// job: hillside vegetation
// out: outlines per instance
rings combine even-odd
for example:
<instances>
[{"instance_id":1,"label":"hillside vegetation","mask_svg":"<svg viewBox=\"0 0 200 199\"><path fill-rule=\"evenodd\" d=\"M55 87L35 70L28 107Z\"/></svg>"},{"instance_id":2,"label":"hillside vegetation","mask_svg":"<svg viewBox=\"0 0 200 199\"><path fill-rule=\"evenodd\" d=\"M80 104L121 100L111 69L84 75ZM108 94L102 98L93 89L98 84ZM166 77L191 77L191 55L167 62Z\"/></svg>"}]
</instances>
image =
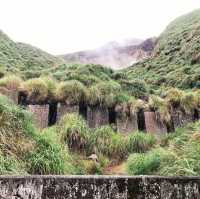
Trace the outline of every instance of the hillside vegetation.
<instances>
[{"instance_id":1,"label":"hillside vegetation","mask_svg":"<svg viewBox=\"0 0 200 199\"><path fill-rule=\"evenodd\" d=\"M7 72L18 73L18 74L27 72L44 70L47 69L54 67L58 67L60 65L64 63L65 62L61 59L47 53L37 48L27 44L20 43L16 43L10 39L7 35L0 31L0 70L5 73Z\"/></svg>"},{"instance_id":2,"label":"hillside vegetation","mask_svg":"<svg viewBox=\"0 0 200 199\"><path fill-rule=\"evenodd\" d=\"M178 87L183 89L196 88L200 87L200 9L184 16L182 16L172 22L161 35L155 48L153 54L151 58L139 63L132 66L124 71L124 76L129 79L140 78L146 81L146 83L150 85L154 88L164 87L169 86Z\"/></svg>"},{"instance_id":3,"label":"hillside vegetation","mask_svg":"<svg viewBox=\"0 0 200 199\"><path fill-rule=\"evenodd\" d=\"M152 57L121 71L115 71L107 67L95 64L82 65L78 64L66 64L60 59L27 44L15 43L0 31L0 90L20 91L20 95L26 96L27 103L38 104L65 103L69 105L74 105L100 106L112 109L120 116L130 117L141 110L146 111L158 111L161 121L167 125L171 123L171 110L190 115L200 111L200 9L181 17L172 22L161 35L154 50ZM153 135L141 132L133 132L127 135L115 131L117 126L111 125L90 129L86 121L80 116L76 114L66 114L56 124L41 131L35 127L30 114L21 107L15 105L4 96L0 95L0 174L104 174L106 169L118 164L126 165L126 173L132 175L144 174L171 175L200 175L200 169L199 165L200 159L200 122L193 123L157 140ZM98 158L98 162L87 158L94 153Z\"/></svg>"}]
</instances>

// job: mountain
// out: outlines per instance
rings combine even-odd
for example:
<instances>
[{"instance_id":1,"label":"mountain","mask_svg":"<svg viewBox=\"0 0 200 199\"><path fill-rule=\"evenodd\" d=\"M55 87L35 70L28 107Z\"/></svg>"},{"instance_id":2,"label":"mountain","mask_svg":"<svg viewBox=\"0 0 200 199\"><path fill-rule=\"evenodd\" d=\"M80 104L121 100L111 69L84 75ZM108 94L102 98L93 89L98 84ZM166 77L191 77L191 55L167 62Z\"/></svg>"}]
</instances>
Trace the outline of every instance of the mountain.
<instances>
[{"instance_id":1,"label":"mountain","mask_svg":"<svg viewBox=\"0 0 200 199\"><path fill-rule=\"evenodd\" d=\"M20 43L16 43L10 39L7 35L0 31L0 69L5 71L9 71L13 72L22 71L35 70L33 69L41 70L48 69L52 67L56 67L59 65L64 63L64 60L55 56L49 54L33 46L26 44Z\"/></svg>"},{"instance_id":2,"label":"mountain","mask_svg":"<svg viewBox=\"0 0 200 199\"><path fill-rule=\"evenodd\" d=\"M135 39L128 39L121 42L111 42L99 48L92 50L77 52L69 54L64 55L60 56L65 59L67 63L71 63L92 64L99 64L103 65L108 66L115 69L124 68L147 57L149 57L154 47L156 42L156 38L152 38L144 41L143 40Z\"/></svg>"},{"instance_id":3,"label":"mountain","mask_svg":"<svg viewBox=\"0 0 200 199\"><path fill-rule=\"evenodd\" d=\"M121 71L127 79L132 79L138 78L145 80L148 84L153 86L154 88L170 86L171 87L178 87L183 89L196 88L200 88L200 8L186 15L182 16L178 18L168 25L166 29L160 36L151 57L145 60L133 65L125 70Z\"/></svg>"}]
</instances>

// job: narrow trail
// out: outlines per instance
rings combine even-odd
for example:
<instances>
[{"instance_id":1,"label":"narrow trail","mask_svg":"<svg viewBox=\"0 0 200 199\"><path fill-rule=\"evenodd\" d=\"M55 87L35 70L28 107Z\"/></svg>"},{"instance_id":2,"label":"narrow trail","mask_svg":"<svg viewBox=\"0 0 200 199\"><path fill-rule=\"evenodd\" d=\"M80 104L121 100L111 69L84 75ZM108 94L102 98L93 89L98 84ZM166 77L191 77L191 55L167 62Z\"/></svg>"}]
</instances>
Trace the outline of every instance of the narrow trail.
<instances>
[{"instance_id":1,"label":"narrow trail","mask_svg":"<svg viewBox=\"0 0 200 199\"><path fill-rule=\"evenodd\" d=\"M125 170L125 163L123 162L118 165L113 165L115 166L110 165L105 168L104 173L106 175L125 175L127 174Z\"/></svg>"}]
</instances>

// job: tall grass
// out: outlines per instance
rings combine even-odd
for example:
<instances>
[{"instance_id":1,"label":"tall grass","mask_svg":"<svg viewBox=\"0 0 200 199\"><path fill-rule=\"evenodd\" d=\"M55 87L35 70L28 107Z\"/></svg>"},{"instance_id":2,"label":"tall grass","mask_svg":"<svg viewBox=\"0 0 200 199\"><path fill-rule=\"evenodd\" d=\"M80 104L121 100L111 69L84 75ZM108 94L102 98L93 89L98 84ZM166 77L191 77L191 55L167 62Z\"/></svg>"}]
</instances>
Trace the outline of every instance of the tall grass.
<instances>
[{"instance_id":1,"label":"tall grass","mask_svg":"<svg viewBox=\"0 0 200 199\"><path fill-rule=\"evenodd\" d=\"M56 95L57 99L61 101L66 102L68 104L77 104L82 101L84 101L86 94L86 89L84 85L80 82L76 80L71 80L63 82L62 82L57 86Z\"/></svg>"},{"instance_id":2,"label":"tall grass","mask_svg":"<svg viewBox=\"0 0 200 199\"><path fill-rule=\"evenodd\" d=\"M94 152L98 154L102 154L109 157L114 158L121 159L125 157L127 153L126 149L126 145L125 140L121 134L114 132L112 128L108 126L105 126L98 128L91 134L90 139L91 145Z\"/></svg>"},{"instance_id":3,"label":"tall grass","mask_svg":"<svg viewBox=\"0 0 200 199\"><path fill-rule=\"evenodd\" d=\"M161 162L166 162L174 161L172 154L168 153L162 149L161 148L157 148L152 150L147 153L136 153L129 156L126 167L128 174L133 175L152 175L156 173L159 169L161 165Z\"/></svg>"},{"instance_id":4,"label":"tall grass","mask_svg":"<svg viewBox=\"0 0 200 199\"><path fill-rule=\"evenodd\" d=\"M54 128L50 128L38 135L37 142L35 149L29 153L26 157L26 159L28 167L28 172L32 174L47 174L71 174L75 173L75 169L72 163L72 157L70 156L68 151L66 147L60 141L59 137L56 133L56 131Z\"/></svg>"},{"instance_id":5,"label":"tall grass","mask_svg":"<svg viewBox=\"0 0 200 199\"><path fill-rule=\"evenodd\" d=\"M44 102L46 99L47 101L48 93L48 88L46 83L43 79L39 78L33 78L35 79L30 79L23 83L21 87L21 91L22 91L27 94L28 101L36 102L34 103L39 102L37 103Z\"/></svg>"},{"instance_id":6,"label":"tall grass","mask_svg":"<svg viewBox=\"0 0 200 199\"><path fill-rule=\"evenodd\" d=\"M102 105L107 107L111 107L114 105L115 105L117 97L116 99L116 97L121 91L121 86L117 83L113 81L109 81L105 82L102 81L102 82L96 84L89 88L87 99L88 103L91 105Z\"/></svg>"},{"instance_id":7,"label":"tall grass","mask_svg":"<svg viewBox=\"0 0 200 199\"><path fill-rule=\"evenodd\" d=\"M134 132L136 133L129 134L129 135L127 139L128 141L126 145L127 145L128 152L131 153L135 152L138 153L142 153L147 151L151 149L156 143L156 139L153 135L149 134L147 134L140 132Z\"/></svg>"},{"instance_id":8,"label":"tall grass","mask_svg":"<svg viewBox=\"0 0 200 199\"><path fill-rule=\"evenodd\" d=\"M72 113L73 114L68 114L64 115L59 124L58 130L61 135L63 142L65 142L72 151L81 152L87 152L89 149L90 145L89 141L89 137L90 133L89 134L89 129L84 119L80 116L76 114Z\"/></svg>"},{"instance_id":9,"label":"tall grass","mask_svg":"<svg viewBox=\"0 0 200 199\"><path fill-rule=\"evenodd\" d=\"M1 79L0 80L0 87L4 87L10 90L18 90L22 83L22 79L20 77L13 75L8 75L10 76L6 76Z\"/></svg>"}]
</instances>

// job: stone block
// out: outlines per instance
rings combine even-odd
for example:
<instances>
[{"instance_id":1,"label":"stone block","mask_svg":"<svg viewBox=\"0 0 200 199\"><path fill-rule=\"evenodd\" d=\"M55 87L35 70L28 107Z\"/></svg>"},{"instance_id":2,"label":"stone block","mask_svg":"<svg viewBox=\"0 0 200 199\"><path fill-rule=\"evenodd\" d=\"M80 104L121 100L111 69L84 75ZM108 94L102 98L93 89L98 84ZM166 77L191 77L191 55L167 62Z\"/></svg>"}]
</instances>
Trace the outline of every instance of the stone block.
<instances>
[{"instance_id":1,"label":"stone block","mask_svg":"<svg viewBox=\"0 0 200 199\"><path fill-rule=\"evenodd\" d=\"M18 104L18 95L19 95L18 91L14 90L9 90L5 88L0 88L0 92L1 94L6 96L16 104Z\"/></svg>"},{"instance_id":2,"label":"stone block","mask_svg":"<svg viewBox=\"0 0 200 199\"><path fill-rule=\"evenodd\" d=\"M61 121L60 120L62 117L63 116L68 113L77 113L78 115L79 111L79 106L77 105L69 105L61 103L58 103L57 108L57 121Z\"/></svg>"},{"instance_id":3,"label":"stone block","mask_svg":"<svg viewBox=\"0 0 200 199\"><path fill-rule=\"evenodd\" d=\"M88 106L87 115L87 121L90 128L96 128L104 125L108 125L109 123L109 115L108 108L103 107L99 106L90 106L89 108Z\"/></svg>"},{"instance_id":4,"label":"stone block","mask_svg":"<svg viewBox=\"0 0 200 199\"><path fill-rule=\"evenodd\" d=\"M165 124L161 121L160 114L157 112L144 112L145 118L145 120L146 132L149 133L155 134L155 136L160 137L166 134L167 132L167 128Z\"/></svg>"},{"instance_id":5,"label":"stone block","mask_svg":"<svg viewBox=\"0 0 200 199\"><path fill-rule=\"evenodd\" d=\"M118 132L127 134L128 133L132 133L136 131L138 131L137 115L138 114L134 114L134 115L127 116L127 115L125 116L117 115L116 124L117 122L117 130Z\"/></svg>"},{"instance_id":6,"label":"stone block","mask_svg":"<svg viewBox=\"0 0 200 199\"><path fill-rule=\"evenodd\" d=\"M200 199L200 177L168 177L146 176L76 176L0 176L0 198L5 199Z\"/></svg>"},{"instance_id":7,"label":"stone block","mask_svg":"<svg viewBox=\"0 0 200 199\"><path fill-rule=\"evenodd\" d=\"M47 105L28 105L27 107L28 111L30 111L32 113L34 122L37 128L42 129L47 127L48 126L49 110L49 105L45 104Z\"/></svg>"}]
</instances>

